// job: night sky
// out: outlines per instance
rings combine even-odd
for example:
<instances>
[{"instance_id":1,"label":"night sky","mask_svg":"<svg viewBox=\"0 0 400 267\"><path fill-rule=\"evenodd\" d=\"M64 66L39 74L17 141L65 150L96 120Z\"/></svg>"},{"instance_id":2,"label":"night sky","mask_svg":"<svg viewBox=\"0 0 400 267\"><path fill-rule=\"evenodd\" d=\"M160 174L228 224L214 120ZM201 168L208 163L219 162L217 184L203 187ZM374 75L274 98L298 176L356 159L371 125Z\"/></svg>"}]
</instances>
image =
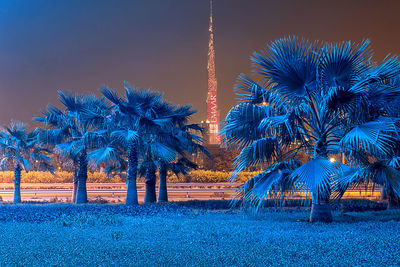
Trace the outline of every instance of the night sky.
<instances>
[{"instance_id":1,"label":"night sky","mask_svg":"<svg viewBox=\"0 0 400 267\"><path fill-rule=\"evenodd\" d=\"M192 104L199 112L194 118L195 122L206 118L207 77L208 21L209 11L208 0L146 0L139 1L107 0L0 0L0 124L4 125L12 118L28 122L47 104L57 102L57 90L71 90L81 92L96 92L100 86L107 85L122 91L122 84L124 80L140 88L150 88L164 92L167 99L178 104ZM221 114L221 119L236 101L232 88L238 74L251 72L250 56L254 52L264 48L266 43L288 35L296 35L311 39L330 41L347 40L360 41L365 38L370 38L375 52L375 60L382 60L387 53L400 54L400 1L343 0L339 1L309 0L258 0L215 0L214 7L216 66Z\"/></svg>"}]
</instances>

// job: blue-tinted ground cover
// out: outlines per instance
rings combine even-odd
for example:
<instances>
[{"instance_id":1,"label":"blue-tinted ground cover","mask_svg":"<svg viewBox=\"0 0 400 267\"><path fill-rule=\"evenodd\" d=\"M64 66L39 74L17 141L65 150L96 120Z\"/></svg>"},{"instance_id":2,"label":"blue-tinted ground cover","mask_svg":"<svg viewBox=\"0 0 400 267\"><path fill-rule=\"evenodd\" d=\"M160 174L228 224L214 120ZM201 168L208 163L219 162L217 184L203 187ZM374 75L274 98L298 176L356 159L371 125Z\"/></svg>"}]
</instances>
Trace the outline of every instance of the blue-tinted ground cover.
<instances>
[{"instance_id":1,"label":"blue-tinted ground cover","mask_svg":"<svg viewBox=\"0 0 400 267\"><path fill-rule=\"evenodd\" d=\"M1 265L66 265L92 266L97 265L172 265L189 266L256 265L288 265L321 264L335 266L364 265L400 265L400 215L399 211L334 212L334 224L311 224L306 221L309 211L301 209L275 210L267 210L263 215L254 215L240 211L206 210L198 206L193 210L188 207L176 204L144 206L129 208L119 205L95 205L79 206L56 204L47 205L0 205L0 253Z\"/></svg>"}]
</instances>

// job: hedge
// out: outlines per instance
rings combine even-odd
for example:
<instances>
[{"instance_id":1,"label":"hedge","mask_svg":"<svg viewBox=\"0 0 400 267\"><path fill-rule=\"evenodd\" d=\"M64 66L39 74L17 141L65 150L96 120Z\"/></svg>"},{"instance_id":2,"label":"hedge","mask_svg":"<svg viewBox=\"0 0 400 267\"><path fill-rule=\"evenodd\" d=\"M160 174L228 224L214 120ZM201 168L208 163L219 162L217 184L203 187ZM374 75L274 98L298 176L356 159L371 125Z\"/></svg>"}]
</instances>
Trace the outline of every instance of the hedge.
<instances>
[{"instance_id":1,"label":"hedge","mask_svg":"<svg viewBox=\"0 0 400 267\"><path fill-rule=\"evenodd\" d=\"M63 171L57 171L54 175L48 172L30 171L32 172L21 172L21 183L72 183L73 179L73 176L71 172ZM117 176L109 178L104 174L99 172L88 172L88 178L87 183L115 183L122 182L121 177ZM13 183L13 175L14 175L12 171L2 171L0 174L0 183Z\"/></svg>"},{"instance_id":2,"label":"hedge","mask_svg":"<svg viewBox=\"0 0 400 267\"><path fill-rule=\"evenodd\" d=\"M228 178L231 173L219 171L198 170L194 170L185 175L179 175L179 177L172 173L168 173L167 181L173 183L183 183L187 182L200 183L214 183L228 182ZM58 171L53 175L48 172L43 172L31 171L30 173L22 172L21 183L72 183L72 172ZM125 182L124 178L117 175L113 177L107 177L104 173L98 172L88 172L88 183L118 183ZM0 183L13 183L13 175L14 175L12 171L0 171ZM259 172L243 172L238 177L236 181L239 182L244 182L258 173ZM144 178L138 178L138 182L144 182Z\"/></svg>"}]
</instances>

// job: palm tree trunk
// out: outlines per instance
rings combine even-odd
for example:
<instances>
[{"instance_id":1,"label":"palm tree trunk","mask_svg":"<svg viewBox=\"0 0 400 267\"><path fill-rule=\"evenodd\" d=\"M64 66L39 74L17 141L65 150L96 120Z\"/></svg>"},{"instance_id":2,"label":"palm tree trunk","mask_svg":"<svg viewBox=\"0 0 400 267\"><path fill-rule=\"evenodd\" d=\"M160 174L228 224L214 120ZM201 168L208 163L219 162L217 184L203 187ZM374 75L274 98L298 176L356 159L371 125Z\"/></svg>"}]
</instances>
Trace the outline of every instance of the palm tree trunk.
<instances>
[{"instance_id":1,"label":"palm tree trunk","mask_svg":"<svg viewBox=\"0 0 400 267\"><path fill-rule=\"evenodd\" d=\"M161 163L159 167L159 186L158 203L167 202L168 202L167 182L167 167L165 163Z\"/></svg>"},{"instance_id":2,"label":"palm tree trunk","mask_svg":"<svg viewBox=\"0 0 400 267\"><path fill-rule=\"evenodd\" d=\"M74 167L73 174L73 190L72 199L72 203L76 203L77 191L78 186L79 182L78 177L78 168L76 167Z\"/></svg>"},{"instance_id":3,"label":"palm tree trunk","mask_svg":"<svg viewBox=\"0 0 400 267\"><path fill-rule=\"evenodd\" d=\"M128 185L125 204L128 205L137 205L138 203L137 186L136 182L137 176L137 164L138 166L137 151L136 145L135 143L131 143L129 147L128 169Z\"/></svg>"},{"instance_id":4,"label":"palm tree trunk","mask_svg":"<svg viewBox=\"0 0 400 267\"><path fill-rule=\"evenodd\" d=\"M310 218L309 222L321 222L328 223L332 222L332 216L331 209L329 201L329 198L320 200L314 199L314 197L313 196Z\"/></svg>"},{"instance_id":5,"label":"palm tree trunk","mask_svg":"<svg viewBox=\"0 0 400 267\"><path fill-rule=\"evenodd\" d=\"M387 209L395 209L399 208L399 201L394 192L392 191L394 190L390 190L388 191L387 192L387 198L388 202Z\"/></svg>"},{"instance_id":6,"label":"palm tree trunk","mask_svg":"<svg viewBox=\"0 0 400 267\"><path fill-rule=\"evenodd\" d=\"M82 152L79 159L78 179L78 187L76 201L77 204L82 204L87 203L87 191L86 187L87 175L87 156L86 152Z\"/></svg>"},{"instance_id":7,"label":"palm tree trunk","mask_svg":"<svg viewBox=\"0 0 400 267\"><path fill-rule=\"evenodd\" d=\"M385 187L386 186L381 185L380 190L380 200L382 201L388 199L387 195L387 191Z\"/></svg>"},{"instance_id":8,"label":"palm tree trunk","mask_svg":"<svg viewBox=\"0 0 400 267\"><path fill-rule=\"evenodd\" d=\"M21 175L21 166L18 164L16 164L14 168L14 203L16 204L21 203L21 193L20 189Z\"/></svg>"},{"instance_id":9,"label":"palm tree trunk","mask_svg":"<svg viewBox=\"0 0 400 267\"><path fill-rule=\"evenodd\" d=\"M151 163L147 170L145 180L146 188L144 204L152 203L156 202L156 169L154 164L152 163Z\"/></svg>"}]
</instances>

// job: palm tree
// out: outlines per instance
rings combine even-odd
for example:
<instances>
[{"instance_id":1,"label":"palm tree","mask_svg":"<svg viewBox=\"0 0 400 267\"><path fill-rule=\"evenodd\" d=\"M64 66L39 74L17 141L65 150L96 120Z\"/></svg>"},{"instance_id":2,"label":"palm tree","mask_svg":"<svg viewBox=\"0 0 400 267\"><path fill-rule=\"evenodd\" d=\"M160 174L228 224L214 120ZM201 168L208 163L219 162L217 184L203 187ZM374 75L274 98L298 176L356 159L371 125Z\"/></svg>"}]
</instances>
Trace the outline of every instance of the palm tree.
<instances>
[{"instance_id":1,"label":"palm tree","mask_svg":"<svg viewBox=\"0 0 400 267\"><path fill-rule=\"evenodd\" d=\"M175 159L179 148L174 141L179 137L171 135L170 130L176 125L185 121L194 112L190 108L185 106L181 107L173 106L162 99L162 95L158 92L142 91L132 88L125 82L125 97L121 98L113 90L106 88L101 89L104 96L113 103L113 115L116 119L115 128L111 135L119 140L120 144L128 149L128 187L126 201L126 205L138 204L136 184L137 171L139 159L143 160L141 165L146 168L146 186L145 203L152 203L156 201L155 182L156 184L156 167L159 162L168 162Z\"/></svg>"},{"instance_id":2,"label":"palm tree","mask_svg":"<svg viewBox=\"0 0 400 267\"><path fill-rule=\"evenodd\" d=\"M190 116L196 112L189 105L181 106L173 106L169 103L165 101L155 104L156 115L158 119L162 119L163 123L159 125L157 133L152 135L150 140L149 145L154 143L163 145L163 149L166 153L160 153L160 149L156 150L150 147L147 151L147 165L150 167L146 173L146 181L148 181L150 189L146 195L147 203L155 202L156 195L155 188L155 170L152 165L158 166L159 172L159 192L158 201L159 203L168 201L167 185L166 180L168 170L172 170L175 174L180 173L185 174L191 168L197 167L189 158L195 156L200 152L204 153L205 155L209 156L208 152L201 144L204 140L195 133L203 130L198 124L188 124ZM152 164L149 159L154 159Z\"/></svg>"},{"instance_id":3,"label":"palm tree","mask_svg":"<svg viewBox=\"0 0 400 267\"><path fill-rule=\"evenodd\" d=\"M259 207L266 196L283 196L275 193L282 187L286 193L297 189L307 197L311 195L312 201L310 222L319 221L330 222L332 218L329 202L333 190L344 188L339 182L353 181L358 165L347 166L332 159L337 155L344 154L349 164L355 163L358 156L357 151L390 155L398 128L397 119L388 117L384 113L374 116L362 112L371 102L372 89L377 87L384 96L399 96L399 88L388 86L388 82L399 73L400 68L396 57L388 57L380 64L375 64L372 60L372 51L367 40L359 44L345 42L336 44L311 42L294 37L281 39L271 43L267 49L261 53L255 53L252 59L256 72L262 77L258 83L244 75L240 75L237 87L239 98L239 104L231 109L225 119L223 132L226 145L238 146L241 151L234 163L233 179L246 168L259 165L268 167L260 174L254 177L239 191L244 201Z\"/></svg>"},{"instance_id":4,"label":"palm tree","mask_svg":"<svg viewBox=\"0 0 400 267\"><path fill-rule=\"evenodd\" d=\"M128 187L126 201L127 205L138 204L136 184L137 172L139 161L142 170L141 174L145 176L146 186L145 203L152 203L156 201L156 174L157 166L159 166L160 172L162 178L160 187L162 200L167 201L166 182L164 177L171 162L175 161L178 155L184 156L185 152L194 153L198 150L206 150L199 144L200 138L193 133L201 129L198 125L187 123L189 117L194 113L190 106L174 106L168 102L162 99L162 94L148 90L144 91L132 88L125 82L125 95L122 99L114 90L104 87L101 91L104 95L112 104L112 122L108 126L113 125L112 130L108 133L111 138L120 149L120 153L125 153L128 157ZM110 162L107 157L103 157L98 163ZM110 149L108 151L114 153L114 150ZM182 165L182 160L178 162Z\"/></svg>"},{"instance_id":5,"label":"palm tree","mask_svg":"<svg viewBox=\"0 0 400 267\"><path fill-rule=\"evenodd\" d=\"M197 168L196 164L192 162L189 158L197 156L200 152L210 157L210 155L207 150L202 144L203 140L200 136L196 135L197 132L201 132L204 130L197 124L188 124L189 116L195 112L188 106L177 107L172 116L173 125L168 125L164 130L164 134L160 135L162 138L161 142L167 143L169 147L173 148L177 152L176 156L177 160L168 161L161 159L158 160L159 176L159 189L158 202L168 202L168 196L166 179L168 170L171 170L175 175L182 174L186 174L191 169Z\"/></svg>"},{"instance_id":6,"label":"palm tree","mask_svg":"<svg viewBox=\"0 0 400 267\"><path fill-rule=\"evenodd\" d=\"M167 162L163 161L159 162L158 167L159 165L159 189L158 198L157 202L160 203L168 202L167 179L167 175L168 171L172 171L177 177L180 174L186 175L191 169L196 169L197 165L188 159L188 157L183 156L176 161L173 161Z\"/></svg>"},{"instance_id":7,"label":"palm tree","mask_svg":"<svg viewBox=\"0 0 400 267\"><path fill-rule=\"evenodd\" d=\"M34 120L39 121L44 123L45 128L37 130L42 141L46 143L55 145L55 150L59 156L65 160L75 159L74 164L76 164L78 185L76 200L77 204L87 203L87 193L86 186L88 162L87 155L90 150L97 147L99 143L103 142L103 136L97 130L96 126L102 123L107 124L104 120L107 116L93 116L102 113L109 113L109 107L104 99L98 98L92 94L83 95L59 91L59 99L66 109L61 110L49 104L46 109L42 111L43 116L34 118Z\"/></svg>"},{"instance_id":8,"label":"palm tree","mask_svg":"<svg viewBox=\"0 0 400 267\"><path fill-rule=\"evenodd\" d=\"M37 163L38 170L45 171L54 171L50 163L50 158L46 154L51 152L39 144L37 134L34 132L27 131L25 124L15 121L11 121L10 125L0 132L0 143L1 163L2 169L7 169L12 166L14 171L14 203L21 203L21 197L20 185L21 181L21 171L24 170L27 172L32 169L33 162Z\"/></svg>"},{"instance_id":9,"label":"palm tree","mask_svg":"<svg viewBox=\"0 0 400 267\"><path fill-rule=\"evenodd\" d=\"M154 107L157 103L161 101L162 95L154 92L146 91L142 91L132 88L125 83L125 98L120 98L114 90L105 87L101 91L108 100L113 104L112 109L112 113L115 121L114 128L111 134L122 146L126 148L128 157L128 171L127 184L128 186L126 200L126 205L134 205L138 204L137 189L136 184L139 154L139 150L146 152L150 150L155 150L162 154L165 153L166 148L159 143L149 142L152 136L156 134L160 125L163 121L159 120L155 117L156 111ZM150 188L154 179L150 178L146 182L146 192L152 191ZM152 173L153 168L149 165L149 172ZM149 174L148 177L153 177Z\"/></svg>"}]
</instances>

